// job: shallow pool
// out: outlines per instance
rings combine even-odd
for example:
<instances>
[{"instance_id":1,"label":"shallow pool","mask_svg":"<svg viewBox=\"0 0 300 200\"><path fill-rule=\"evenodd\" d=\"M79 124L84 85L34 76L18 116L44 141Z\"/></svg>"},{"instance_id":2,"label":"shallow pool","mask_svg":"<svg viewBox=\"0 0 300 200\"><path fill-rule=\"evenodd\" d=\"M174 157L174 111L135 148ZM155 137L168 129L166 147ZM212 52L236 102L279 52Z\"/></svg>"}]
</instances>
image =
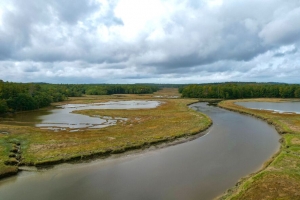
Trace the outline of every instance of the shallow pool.
<instances>
[{"instance_id":1,"label":"shallow pool","mask_svg":"<svg viewBox=\"0 0 300 200\"><path fill-rule=\"evenodd\" d=\"M277 103L273 102L236 102L236 104L241 106L253 109L271 110L275 112L283 113L285 112L289 113L293 113L300 114L300 102L281 102Z\"/></svg>"},{"instance_id":2,"label":"shallow pool","mask_svg":"<svg viewBox=\"0 0 300 200\"><path fill-rule=\"evenodd\" d=\"M20 113L16 115L13 121L7 121L3 123L18 125L29 125L34 126L45 129L49 129L55 131L67 130L72 131L77 131L83 128L101 128L109 126L114 125L118 122L126 121L128 119L119 117L112 118L108 116L89 116L73 113L73 111L78 110L105 109L146 109L155 108L163 102L157 101L141 101L111 101L102 103L84 104L68 104L61 106L59 106L54 109L49 110L45 111L36 111Z\"/></svg>"}]
</instances>

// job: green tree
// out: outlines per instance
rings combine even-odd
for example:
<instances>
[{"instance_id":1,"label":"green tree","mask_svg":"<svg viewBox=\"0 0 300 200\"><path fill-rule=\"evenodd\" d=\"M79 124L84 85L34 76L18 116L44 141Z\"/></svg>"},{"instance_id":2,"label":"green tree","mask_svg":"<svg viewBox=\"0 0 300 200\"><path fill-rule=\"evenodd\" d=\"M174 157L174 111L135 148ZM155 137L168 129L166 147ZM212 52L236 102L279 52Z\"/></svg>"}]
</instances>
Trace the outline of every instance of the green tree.
<instances>
[{"instance_id":1,"label":"green tree","mask_svg":"<svg viewBox=\"0 0 300 200\"><path fill-rule=\"evenodd\" d=\"M295 90L294 95L295 98L300 98L300 88L299 87Z\"/></svg>"},{"instance_id":2,"label":"green tree","mask_svg":"<svg viewBox=\"0 0 300 200\"><path fill-rule=\"evenodd\" d=\"M8 107L6 101L7 100L1 99L0 99L0 114L6 113L8 111Z\"/></svg>"}]
</instances>

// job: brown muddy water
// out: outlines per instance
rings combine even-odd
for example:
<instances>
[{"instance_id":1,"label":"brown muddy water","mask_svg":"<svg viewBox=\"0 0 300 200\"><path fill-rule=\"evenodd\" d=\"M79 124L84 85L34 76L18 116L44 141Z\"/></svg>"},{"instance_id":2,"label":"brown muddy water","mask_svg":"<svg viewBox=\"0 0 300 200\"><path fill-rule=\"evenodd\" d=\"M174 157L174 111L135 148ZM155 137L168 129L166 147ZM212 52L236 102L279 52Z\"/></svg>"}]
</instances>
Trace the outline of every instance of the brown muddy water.
<instances>
[{"instance_id":1,"label":"brown muddy water","mask_svg":"<svg viewBox=\"0 0 300 200\"><path fill-rule=\"evenodd\" d=\"M188 142L160 149L148 150L140 153L125 155L115 158L109 158L81 164L65 164L56 166L52 169L35 172L22 172L17 176L0 181L0 199L7 200L14 200L18 199L27 200L64 200L68 199L77 200L89 199L94 200L102 199L115 200L176 200L213 199L235 185L239 179L248 175L260 169L265 161L278 151L280 146L279 141L280 137L273 127L262 121L252 117L239 114L216 107L208 106L204 103L195 103L191 107L208 115L213 121L213 125L204 136Z\"/></svg>"}]
</instances>

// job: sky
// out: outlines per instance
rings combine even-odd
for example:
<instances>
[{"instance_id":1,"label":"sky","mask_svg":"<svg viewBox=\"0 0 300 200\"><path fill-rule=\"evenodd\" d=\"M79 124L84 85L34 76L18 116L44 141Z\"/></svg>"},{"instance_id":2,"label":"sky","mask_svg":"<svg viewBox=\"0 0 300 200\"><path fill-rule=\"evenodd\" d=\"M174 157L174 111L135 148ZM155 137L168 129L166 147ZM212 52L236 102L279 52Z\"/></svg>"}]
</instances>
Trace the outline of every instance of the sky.
<instances>
[{"instance_id":1,"label":"sky","mask_svg":"<svg viewBox=\"0 0 300 200\"><path fill-rule=\"evenodd\" d=\"M300 0L294 0L75 0L28 0L24 1L16 0L0 0L0 80L15 82L81 83L173 83L178 84L241 81L300 83Z\"/></svg>"}]
</instances>

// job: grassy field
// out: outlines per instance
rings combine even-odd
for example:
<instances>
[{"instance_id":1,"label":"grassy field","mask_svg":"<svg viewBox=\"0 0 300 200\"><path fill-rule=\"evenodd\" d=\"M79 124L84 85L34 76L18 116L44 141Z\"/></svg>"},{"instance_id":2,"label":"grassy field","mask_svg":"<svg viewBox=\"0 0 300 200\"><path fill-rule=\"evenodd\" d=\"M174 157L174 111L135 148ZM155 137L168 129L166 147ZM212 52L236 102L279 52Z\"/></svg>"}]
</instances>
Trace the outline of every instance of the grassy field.
<instances>
[{"instance_id":1,"label":"grassy field","mask_svg":"<svg viewBox=\"0 0 300 200\"><path fill-rule=\"evenodd\" d=\"M191 99L174 99L173 96L178 96L177 89L166 89L151 95L122 95L100 96L87 96L79 98L72 98L59 104L74 103L87 103L104 102L112 100L132 100L136 99L153 100L158 100L163 102L159 107L152 109L112 110L84 110L76 112L85 115L95 115L127 118L126 122L119 122L115 125L100 129L82 129L77 132L62 131L56 132L40 129L35 127L0 124L0 131L3 132L0 136L0 175L2 176L17 172L19 165L31 165L38 166L91 158L106 156L116 153L121 153L133 149L147 148L151 145L175 140L176 139L196 134L208 128L212 122L208 117L187 107L187 105L196 101Z\"/></svg>"},{"instance_id":2,"label":"grassy field","mask_svg":"<svg viewBox=\"0 0 300 200\"><path fill-rule=\"evenodd\" d=\"M266 163L265 167L259 172L243 180L234 188L230 189L226 195L219 199L251 199L255 200L260 199L300 199L300 124L300 114L285 114L273 113L269 111L249 109L236 105L234 100L229 101L224 101L219 103L219 106L224 108L242 113L249 114L262 119L275 126L277 130L282 136L282 142L280 151L273 159ZM269 101L271 102L288 101L290 100L276 99L252 99L248 101Z\"/></svg>"}]
</instances>

